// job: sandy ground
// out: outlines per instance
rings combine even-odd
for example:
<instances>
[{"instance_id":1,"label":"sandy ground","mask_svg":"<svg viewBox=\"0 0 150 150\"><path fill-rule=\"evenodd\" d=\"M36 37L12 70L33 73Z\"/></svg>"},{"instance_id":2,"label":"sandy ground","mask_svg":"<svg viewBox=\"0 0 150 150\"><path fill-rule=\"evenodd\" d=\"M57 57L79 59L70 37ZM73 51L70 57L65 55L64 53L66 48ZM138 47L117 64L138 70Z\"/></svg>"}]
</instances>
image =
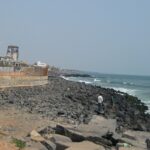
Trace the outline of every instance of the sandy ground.
<instances>
[{"instance_id":1,"label":"sandy ground","mask_svg":"<svg viewBox=\"0 0 150 150\"><path fill-rule=\"evenodd\" d=\"M21 137L25 136L29 133L34 129L41 128L39 127L45 126L52 122L46 118L42 118L41 116L34 114L30 114L23 111L19 111L14 108L10 107L11 108L4 108L0 110L0 134L3 135L3 133L10 136Z\"/></svg>"},{"instance_id":2,"label":"sandy ground","mask_svg":"<svg viewBox=\"0 0 150 150\"><path fill-rule=\"evenodd\" d=\"M41 116L33 114L30 114L23 111L19 111L14 108L10 107L8 108L4 108L0 110L0 150L17 150L19 149L15 147L13 143L12 145L12 138L19 138L26 137L32 130L36 129L41 128L50 124L53 124L53 122L52 122L46 118L42 118Z\"/></svg>"}]
</instances>

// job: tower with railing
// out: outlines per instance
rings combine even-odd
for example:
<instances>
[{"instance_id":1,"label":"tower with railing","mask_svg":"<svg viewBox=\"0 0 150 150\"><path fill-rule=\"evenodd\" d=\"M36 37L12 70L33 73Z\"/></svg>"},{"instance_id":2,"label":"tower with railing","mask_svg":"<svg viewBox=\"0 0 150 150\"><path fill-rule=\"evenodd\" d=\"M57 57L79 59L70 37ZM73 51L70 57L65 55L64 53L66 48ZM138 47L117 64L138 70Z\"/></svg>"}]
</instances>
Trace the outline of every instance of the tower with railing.
<instances>
[{"instance_id":1,"label":"tower with railing","mask_svg":"<svg viewBox=\"0 0 150 150\"><path fill-rule=\"evenodd\" d=\"M18 61L19 55L19 48L20 47L11 45L9 46L8 47L6 56L9 57L15 61Z\"/></svg>"}]
</instances>

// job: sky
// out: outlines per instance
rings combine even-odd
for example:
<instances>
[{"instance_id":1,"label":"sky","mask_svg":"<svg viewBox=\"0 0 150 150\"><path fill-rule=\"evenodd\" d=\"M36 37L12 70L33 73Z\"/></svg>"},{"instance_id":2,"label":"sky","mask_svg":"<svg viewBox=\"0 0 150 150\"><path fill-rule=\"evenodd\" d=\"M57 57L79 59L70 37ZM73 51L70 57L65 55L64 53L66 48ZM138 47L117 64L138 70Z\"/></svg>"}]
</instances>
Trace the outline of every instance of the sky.
<instances>
[{"instance_id":1,"label":"sky","mask_svg":"<svg viewBox=\"0 0 150 150\"><path fill-rule=\"evenodd\" d=\"M0 0L0 55L5 55L6 51L8 45L16 45L20 47L20 58L28 62L33 63L39 60L58 67L63 68L91 71L103 73L125 74L138 75L150 75L150 66L149 68L150 61L149 56L150 58L150 0L41 0Z\"/></svg>"}]
</instances>

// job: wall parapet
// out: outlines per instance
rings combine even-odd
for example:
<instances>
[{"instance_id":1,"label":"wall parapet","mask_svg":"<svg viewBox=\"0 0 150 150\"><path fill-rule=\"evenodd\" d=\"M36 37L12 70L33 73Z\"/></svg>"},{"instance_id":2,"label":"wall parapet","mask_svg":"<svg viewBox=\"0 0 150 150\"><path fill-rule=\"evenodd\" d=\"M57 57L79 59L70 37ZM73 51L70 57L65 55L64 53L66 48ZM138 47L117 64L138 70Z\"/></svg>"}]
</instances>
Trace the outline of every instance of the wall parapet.
<instances>
[{"instance_id":1,"label":"wall parapet","mask_svg":"<svg viewBox=\"0 0 150 150\"><path fill-rule=\"evenodd\" d=\"M46 76L0 76L0 88L11 87L18 87L33 86L38 86L48 84L48 77Z\"/></svg>"}]
</instances>

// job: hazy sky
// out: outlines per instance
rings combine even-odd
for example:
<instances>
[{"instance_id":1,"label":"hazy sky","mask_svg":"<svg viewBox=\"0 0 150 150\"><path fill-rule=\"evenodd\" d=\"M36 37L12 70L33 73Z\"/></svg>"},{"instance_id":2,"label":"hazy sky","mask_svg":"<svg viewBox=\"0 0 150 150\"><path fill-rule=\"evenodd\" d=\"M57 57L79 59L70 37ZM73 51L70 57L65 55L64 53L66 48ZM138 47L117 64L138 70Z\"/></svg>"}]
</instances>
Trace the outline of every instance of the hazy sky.
<instances>
[{"instance_id":1,"label":"hazy sky","mask_svg":"<svg viewBox=\"0 0 150 150\"><path fill-rule=\"evenodd\" d=\"M20 48L20 58L30 62L34 62L38 60L49 63L49 64L64 68L76 69L106 73L132 74L145 75L150 75L150 0L0 0L0 54L4 55L8 44L18 45Z\"/></svg>"}]
</instances>

